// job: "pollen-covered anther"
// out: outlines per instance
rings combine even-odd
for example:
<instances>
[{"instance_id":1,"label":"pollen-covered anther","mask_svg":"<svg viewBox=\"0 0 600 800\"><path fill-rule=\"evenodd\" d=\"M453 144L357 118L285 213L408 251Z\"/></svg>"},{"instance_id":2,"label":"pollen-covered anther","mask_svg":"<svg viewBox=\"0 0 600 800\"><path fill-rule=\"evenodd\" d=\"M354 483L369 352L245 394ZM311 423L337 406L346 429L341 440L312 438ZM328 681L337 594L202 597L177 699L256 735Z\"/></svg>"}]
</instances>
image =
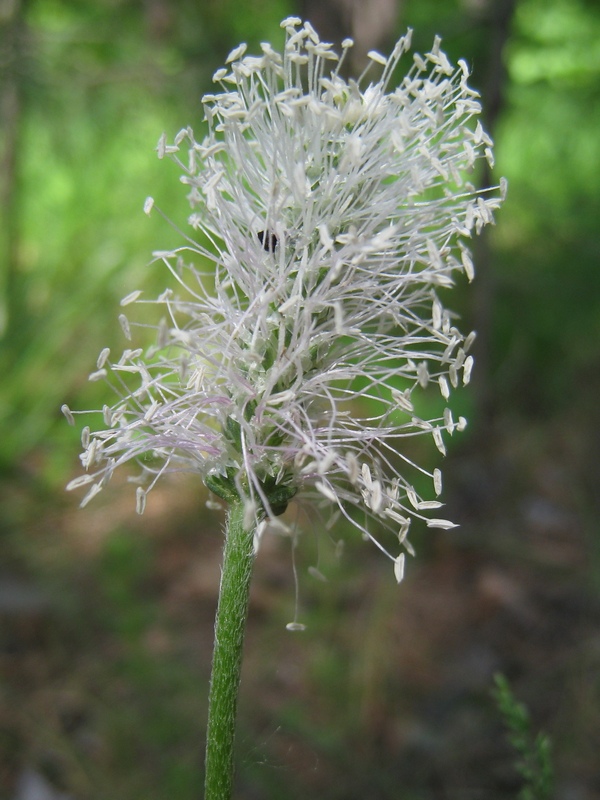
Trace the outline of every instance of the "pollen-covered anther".
<instances>
[{"instance_id":1,"label":"pollen-covered anther","mask_svg":"<svg viewBox=\"0 0 600 800\"><path fill-rule=\"evenodd\" d=\"M406 554L402 553L394 559L394 573L397 583L399 583L403 580L404 576L405 566L405 555Z\"/></svg>"},{"instance_id":2,"label":"pollen-covered anther","mask_svg":"<svg viewBox=\"0 0 600 800\"><path fill-rule=\"evenodd\" d=\"M84 474L72 480L67 484L66 489L68 491L72 491L90 483L94 481L94 476L88 474Z\"/></svg>"},{"instance_id":3,"label":"pollen-covered anther","mask_svg":"<svg viewBox=\"0 0 600 800\"><path fill-rule=\"evenodd\" d=\"M428 519L426 523L428 528L436 528L444 530L450 530L454 528L458 527L458 525L448 520L435 518L430 518L432 519Z\"/></svg>"},{"instance_id":4,"label":"pollen-covered anther","mask_svg":"<svg viewBox=\"0 0 600 800\"><path fill-rule=\"evenodd\" d=\"M247 46L244 42L231 51L227 58L226 57L225 63L228 64L233 61L237 60L243 56L247 49Z\"/></svg>"},{"instance_id":5,"label":"pollen-covered anther","mask_svg":"<svg viewBox=\"0 0 600 800\"><path fill-rule=\"evenodd\" d=\"M319 459L317 463L317 471L319 475L326 475L330 472L332 467L338 459L337 453L335 451L331 451L326 453L324 457Z\"/></svg>"},{"instance_id":6,"label":"pollen-covered anther","mask_svg":"<svg viewBox=\"0 0 600 800\"><path fill-rule=\"evenodd\" d=\"M438 380L441 396L447 401L450 396L450 391L449 387L448 382L445 376L440 376Z\"/></svg>"},{"instance_id":7,"label":"pollen-covered anther","mask_svg":"<svg viewBox=\"0 0 600 800\"><path fill-rule=\"evenodd\" d=\"M126 339L130 341L132 338L131 334L131 330L128 318L124 314L120 314L118 318L121 328L124 334Z\"/></svg>"},{"instance_id":8,"label":"pollen-covered anther","mask_svg":"<svg viewBox=\"0 0 600 800\"><path fill-rule=\"evenodd\" d=\"M373 481L367 494L367 502L372 511L377 514L381 511L383 504L383 496L381 484L378 480Z\"/></svg>"},{"instance_id":9,"label":"pollen-covered anther","mask_svg":"<svg viewBox=\"0 0 600 800\"><path fill-rule=\"evenodd\" d=\"M351 452L347 452L345 455L345 459L347 470L348 479L350 483L354 486L357 484L360 472L357 457Z\"/></svg>"},{"instance_id":10,"label":"pollen-covered anther","mask_svg":"<svg viewBox=\"0 0 600 800\"><path fill-rule=\"evenodd\" d=\"M313 566L309 566L307 570L308 574L312 577L323 583L329 582L327 578L320 570Z\"/></svg>"},{"instance_id":11,"label":"pollen-covered anther","mask_svg":"<svg viewBox=\"0 0 600 800\"><path fill-rule=\"evenodd\" d=\"M141 487L137 487L136 492L136 511L140 516L144 513L146 506L147 495L145 490Z\"/></svg>"},{"instance_id":12,"label":"pollen-covered anther","mask_svg":"<svg viewBox=\"0 0 600 800\"><path fill-rule=\"evenodd\" d=\"M410 394L410 390L400 391L396 389L392 388L391 393L392 397L397 404L399 408L407 412L412 414L414 411L414 406L411 400Z\"/></svg>"},{"instance_id":13,"label":"pollen-covered anther","mask_svg":"<svg viewBox=\"0 0 600 800\"><path fill-rule=\"evenodd\" d=\"M446 407L443 414L444 424L446 430L451 436L454 431L456 426L454 422L452 412L450 408Z\"/></svg>"},{"instance_id":14,"label":"pollen-covered anther","mask_svg":"<svg viewBox=\"0 0 600 800\"><path fill-rule=\"evenodd\" d=\"M294 621L286 624L286 629L293 632L300 632L306 630L306 625L302 623L296 622L298 621Z\"/></svg>"},{"instance_id":15,"label":"pollen-covered anther","mask_svg":"<svg viewBox=\"0 0 600 800\"><path fill-rule=\"evenodd\" d=\"M432 501L421 500L417 495L415 491L412 487L407 487L406 490L407 497L413 508L419 511L436 509L441 507L443 505L438 501Z\"/></svg>"},{"instance_id":16,"label":"pollen-covered anther","mask_svg":"<svg viewBox=\"0 0 600 800\"><path fill-rule=\"evenodd\" d=\"M433 439L436 446L440 453L445 456L447 451L446 452L446 447L443 440L442 434L439 428L434 428L432 432Z\"/></svg>"},{"instance_id":17,"label":"pollen-covered anther","mask_svg":"<svg viewBox=\"0 0 600 800\"><path fill-rule=\"evenodd\" d=\"M291 16L284 19L280 24L280 28L295 28L302 24L302 19L295 16Z\"/></svg>"},{"instance_id":18,"label":"pollen-covered anther","mask_svg":"<svg viewBox=\"0 0 600 800\"><path fill-rule=\"evenodd\" d=\"M392 507L388 506L389 507L384 508L383 512L386 516L395 521L401 525L408 523L408 518L398 512Z\"/></svg>"},{"instance_id":19,"label":"pollen-covered anther","mask_svg":"<svg viewBox=\"0 0 600 800\"><path fill-rule=\"evenodd\" d=\"M473 356L468 356L465 360L463 367L463 385L466 386L470 381L472 371L474 364L474 360Z\"/></svg>"},{"instance_id":20,"label":"pollen-covered anther","mask_svg":"<svg viewBox=\"0 0 600 800\"><path fill-rule=\"evenodd\" d=\"M69 425L73 426L75 424L75 420L72 412L67 404L63 404L61 407L61 411L67 420Z\"/></svg>"},{"instance_id":21,"label":"pollen-covered anther","mask_svg":"<svg viewBox=\"0 0 600 800\"><path fill-rule=\"evenodd\" d=\"M326 498L332 502L338 503L338 499L333 489L326 484L318 480L315 484L315 488Z\"/></svg>"},{"instance_id":22,"label":"pollen-covered anther","mask_svg":"<svg viewBox=\"0 0 600 800\"><path fill-rule=\"evenodd\" d=\"M141 296L142 292L141 290L135 290L129 294L120 301L120 305L123 307L128 305L134 302Z\"/></svg>"},{"instance_id":23,"label":"pollen-covered anther","mask_svg":"<svg viewBox=\"0 0 600 800\"><path fill-rule=\"evenodd\" d=\"M102 483L94 483L90 489L84 497L80 504L80 507L83 508L101 491L102 487Z\"/></svg>"},{"instance_id":24,"label":"pollen-covered anther","mask_svg":"<svg viewBox=\"0 0 600 800\"><path fill-rule=\"evenodd\" d=\"M101 352L98 357L96 366L99 370L102 369L107 361L110 354L110 348L104 348Z\"/></svg>"}]
</instances>

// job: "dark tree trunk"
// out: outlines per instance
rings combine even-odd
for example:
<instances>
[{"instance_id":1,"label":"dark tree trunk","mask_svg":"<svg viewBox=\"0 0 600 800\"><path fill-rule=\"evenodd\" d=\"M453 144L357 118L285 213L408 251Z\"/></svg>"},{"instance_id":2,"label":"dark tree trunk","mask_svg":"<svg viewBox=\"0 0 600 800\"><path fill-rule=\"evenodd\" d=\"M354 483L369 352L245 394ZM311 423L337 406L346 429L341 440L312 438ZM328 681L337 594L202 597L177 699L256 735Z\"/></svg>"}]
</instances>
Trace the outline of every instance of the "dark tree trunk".
<instances>
[{"instance_id":1,"label":"dark tree trunk","mask_svg":"<svg viewBox=\"0 0 600 800\"><path fill-rule=\"evenodd\" d=\"M352 38L355 44L351 51L347 71L355 75L361 72L367 60L367 53L371 50L386 50L394 37L400 4L400 0L303 0L300 4L301 16L309 21L317 31L321 39L339 45L344 38Z\"/></svg>"},{"instance_id":2,"label":"dark tree trunk","mask_svg":"<svg viewBox=\"0 0 600 800\"><path fill-rule=\"evenodd\" d=\"M486 439L493 427L496 412L494 398L491 362L491 345L494 309L494 268L490 240L490 228L485 228L483 234L474 241L474 252L477 275L474 287L474 302L473 323L478 335L475 347L476 368L473 382L477 407L478 429ZM498 118L504 106L507 75L503 59L504 48L510 35L512 20L518 0L489 0L483 13L481 37L487 44L487 57L483 83L481 87L485 128L493 139ZM481 177L481 188L490 187L494 182L489 165L485 161Z\"/></svg>"},{"instance_id":3,"label":"dark tree trunk","mask_svg":"<svg viewBox=\"0 0 600 800\"><path fill-rule=\"evenodd\" d=\"M3 266L0 293L0 341L16 333L15 327L23 318L24 306L24 295L19 266L19 144L24 102L26 27L24 19L25 5L24 0L15 0L7 5L7 12L0 20L0 61L3 65L0 80L0 215L2 222L0 229L0 261Z\"/></svg>"}]
</instances>

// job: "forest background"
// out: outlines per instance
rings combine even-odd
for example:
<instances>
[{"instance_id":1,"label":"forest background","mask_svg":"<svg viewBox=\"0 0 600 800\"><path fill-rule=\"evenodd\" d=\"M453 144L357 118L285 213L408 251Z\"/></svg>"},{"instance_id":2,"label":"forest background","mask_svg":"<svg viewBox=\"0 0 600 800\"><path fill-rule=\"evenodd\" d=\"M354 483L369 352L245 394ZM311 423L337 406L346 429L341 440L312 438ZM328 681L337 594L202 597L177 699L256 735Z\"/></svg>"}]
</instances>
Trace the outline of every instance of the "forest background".
<instances>
[{"instance_id":1,"label":"forest background","mask_svg":"<svg viewBox=\"0 0 600 800\"><path fill-rule=\"evenodd\" d=\"M41 785L49 800L191 800L200 796L206 702L223 520L205 507L206 492L197 478L166 482L151 495L144 518L137 517L126 475L83 511L63 486L78 473L79 432L67 426L59 407L98 408L107 400L103 385L86 383L101 348L123 349L118 302L132 289L160 293L167 279L150 254L177 244L180 236L167 223L141 213L149 194L182 226L188 210L176 168L152 153L162 131L172 138L182 126L202 129L201 97L229 51L243 40L255 51L261 41L281 42L280 20L291 13L310 19L326 41L356 38L356 64L371 47L384 52L409 25L415 29L415 50L425 51L438 33L451 60L466 58L483 98L487 126L496 141L496 168L482 182L508 177L509 196L490 235L476 243L477 281L457 289L464 330L478 329L475 387L459 399L470 426L453 444L444 466L447 516L461 523L458 531L423 534L403 585L396 587L386 560L343 529L334 536L347 542L342 559L313 532L302 539L295 556L299 582L299 614L308 630L294 635L284 629L296 610L290 541L269 537L256 564L243 678L239 727L238 798L319 798L323 800L516 798L521 781L490 694L493 673L503 672L529 707L533 723L552 736L558 798L600 799L600 538L598 395L600 391L600 8L595 0L244 0L93 0L0 0L0 798L29 800ZM306 570L318 560L328 582L313 581Z\"/></svg>"}]
</instances>

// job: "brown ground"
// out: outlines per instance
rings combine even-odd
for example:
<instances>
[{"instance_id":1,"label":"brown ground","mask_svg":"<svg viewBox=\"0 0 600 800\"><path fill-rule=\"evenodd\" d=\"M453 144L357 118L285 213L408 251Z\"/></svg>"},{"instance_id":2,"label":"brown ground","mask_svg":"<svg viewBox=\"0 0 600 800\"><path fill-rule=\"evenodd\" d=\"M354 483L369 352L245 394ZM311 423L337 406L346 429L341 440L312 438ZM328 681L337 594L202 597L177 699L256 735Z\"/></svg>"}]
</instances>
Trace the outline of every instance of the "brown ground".
<instances>
[{"instance_id":1,"label":"brown ground","mask_svg":"<svg viewBox=\"0 0 600 800\"><path fill-rule=\"evenodd\" d=\"M316 560L315 537L307 534L296 551L300 583L299 618L309 626L302 634L284 630L295 613L290 541L272 536L263 541L254 579L240 704L238 750L238 799L319 797L325 800L498 799L517 797L520 785L502 725L489 694L497 670L509 677L517 697L528 705L535 729L544 728L552 738L559 799L588 800L600 799L600 561L593 491L594 441L573 429L520 430L504 436L485 461L462 452L447 463L448 516L463 522L458 532L427 534L417 543L418 559L410 563L405 582L397 588L388 562L366 543L349 544L339 564L326 546L319 567L330 579L325 584L309 577L305 569ZM202 797L192 789L200 769L213 618L218 586L221 533L218 514L203 515L199 532L194 521L202 505L191 483L156 491L142 520L131 515L131 487L112 487L91 510L74 510L72 498L58 505L33 506L31 486L19 478L3 495L8 530L0 573L0 797L10 800L121 800Z\"/></svg>"}]
</instances>

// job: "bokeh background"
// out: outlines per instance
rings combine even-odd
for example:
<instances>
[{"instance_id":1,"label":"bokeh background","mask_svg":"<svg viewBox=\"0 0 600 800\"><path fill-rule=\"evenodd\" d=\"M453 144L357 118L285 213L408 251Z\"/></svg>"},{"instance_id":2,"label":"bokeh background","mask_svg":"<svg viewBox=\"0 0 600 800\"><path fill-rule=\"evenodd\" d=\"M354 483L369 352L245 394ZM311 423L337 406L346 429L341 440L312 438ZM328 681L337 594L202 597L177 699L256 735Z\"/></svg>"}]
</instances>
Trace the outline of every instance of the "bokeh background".
<instances>
[{"instance_id":1,"label":"bokeh background","mask_svg":"<svg viewBox=\"0 0 600 800\"><path fill-rule=\"evenodd\" d=\"M552 736L558 799L600 799L600 543L598 532L600 349L600 7L595 0L335 0L0 0L0 797L14 800L198 800L202 795L202 759L213 620L218 588L222 518L205 508L206 492L199 480L166 481L151 494L144 518L137 517L125 474L83 511L63 485L78 473L79 438L58 411L65 400L73 408L102 407L106 389L86 381L101 348L125 346L117 320L120 298L135 289L158 293L169 280L149 254L176 244L178 234L158 217L141 213L150 193L175 222L185 224L187 208L175 165L157 160L153 149L163 130L171 137L183 126L202 127L201 98L228 52L239 42L281 41L279 21L292 12L310 19L326 41L356 38L355 70L371 47L385 51L408 26L415 27L415 49L424 51L438 33L450 58L469 61L496 144L497 168L480 182L509 178L509 196L491 233L475 243L479 278L454 292L464 323L479 330L475 386L459 400L471 425L453 444L444 466L447 515L462 525L456 532L422 532L404 583L396 587L388 561L349 531L308 531L293 554L290 540L270 536L259 554L254 581L240 704L237 795L240 800L319 797L323 800L500 800L519 796L520 782L491 691L493 673L502 671L530 712L533 726ZM308 630L293 634L284 629L296 612L294 565L298 575L298 616ZM316 563L328 582L315 581L307 570ZM434 465L434 452L417 454ZM341 558L335 540L347 542Z\"/></svg>"}]
</instances>

